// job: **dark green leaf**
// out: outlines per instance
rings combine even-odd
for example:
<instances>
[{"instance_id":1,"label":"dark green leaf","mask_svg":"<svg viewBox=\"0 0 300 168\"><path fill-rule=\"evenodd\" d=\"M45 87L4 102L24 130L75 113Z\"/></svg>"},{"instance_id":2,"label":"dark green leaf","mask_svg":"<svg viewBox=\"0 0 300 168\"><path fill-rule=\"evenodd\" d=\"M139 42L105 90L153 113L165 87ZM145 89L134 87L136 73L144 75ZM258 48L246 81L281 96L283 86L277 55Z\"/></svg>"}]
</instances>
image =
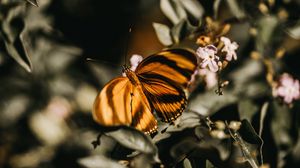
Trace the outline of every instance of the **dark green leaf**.
<instances>
[{"instance_id":1,"label":"dark green leaf","mask_svg":"<svg viewBox=\"0 0 300 168\"><path fill-rule=\"evenodd\" d=\"M157 150L155 145L152 142L150 138L143 133L132 128L128 127L123 127L115 131L108 132L105 134L111 137L122 145L131 149L139 151L143 153L150 154L156 154Z\"/></svg>"},{"instance_id":2,"label":"dark green leaf","mask_svg":"<svg viewBox=\"0 0 300 168\"><path fill-rule=\"evenodd\" d=\"M201 139L200 143L198 145L199 148L205 151L206 150L212 151L216 150L218 153L219 158L220 156L220 160L226 160L230 155L231 146L230 141L229 139L220 139L212 137L207 129L203 127L196 127L195 132L196 136L200 139Z\"/></svg>"},{"instance_id":3,"label":"dark green leaf","mask_svg":"<svg viewBox=\"0 0 300 168\"><path fill-rule=\"evenodd\" d=\"M245 100L242 100L238 102L238 109L240 117L241 120L245 119L249 121L251 121L254 114L258 112L258 106L255 104L249 99Z\"/></svg>"},{"instance_id":4,"label":"dark green leaf","mask_svg":"<svg viewBox=\"0 0 300 168\"><path fill-rule=\"evenodd\" d=\"M256 40L256 48L260 53L264 53L265 47L270 45L270 41L273 37L273 33L276 27L279 22L277 17L275 16L265 16L258 20L258 32Z\"/></svg>"},{"instance_id":5,"label":"dark green leaf","mask_svg":"<svg viewBox=\"0 0 300 168\"><path fill-rule=\"evenodd\" d=\"M184 159L192 152L197 149L198 151L198 145L196 141L192 139L185 139L180 142L172 147L170 153L173 158L178 162L182 161Z\"/></svg>"},{"instance_id":6,"label":"dark green leaf","mask_svg":"<svg viewBox=\"0 0 300 168\"><path fill-rule=\"evenodd\" d=\"M242 124L241 127L238 132L239 132L239 135L241 135L242 139L241 141L246 141L244 142L239 142L245 145L244 147L248 149L243 149L243 146L241 146L241 149L246 156L245 156L247 160L253 164L258 160L251 155L248 156L246 153L248 152L244 150L246 150L250 151L251 154L253 150L254 151L259 151L260 160L260 164L262 164L263 160L262 159L262 147L264 142L263 141L255 131L251 124L246 120L242 120ZM245 143L246 142L248 143ZM253 146L254 145L256 146Z\"/></svg>"},{"instance_id":7,"label":"dark green leaf","mask_svg":"<svg viewBox=\"0 0 300 168\"><path fill-rule=\"evenodd\" d=\"M241 120L242 124L239 130L238 130L240 134L243 139L244 140L249 143L253 144L262 145L263 141L262 140L256 132L252 126L249 122L250 121L245 120Z\"/></svg>"},{"instance_id":8,"label":"dark green leaf","mask_svg":"<svg viewBox=\"0 0 300 168\"><path fill-rule=\"evenodd\" d=\"M292 119L291 116L288 106L284 104L280 104L276 101L273 101L272 106L272 114L273 114L271 122L271 126L273 137L275 141L275 142L278 147L285 146L287 147L292 145L292 142L289 132L291 128Z\"/></svg>"}]
</instances>

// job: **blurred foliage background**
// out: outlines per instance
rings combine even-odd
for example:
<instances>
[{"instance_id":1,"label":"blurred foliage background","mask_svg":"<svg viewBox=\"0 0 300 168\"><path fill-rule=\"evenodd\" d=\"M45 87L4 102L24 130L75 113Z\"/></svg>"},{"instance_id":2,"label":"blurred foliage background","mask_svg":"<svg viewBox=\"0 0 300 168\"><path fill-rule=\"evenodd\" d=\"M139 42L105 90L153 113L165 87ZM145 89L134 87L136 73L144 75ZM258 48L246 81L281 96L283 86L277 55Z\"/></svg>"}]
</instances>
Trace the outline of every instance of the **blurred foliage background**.
<instances>
[{"instance_id":1,"label":"blurred foliage background","mask_svg":"<svg viewBox=\"0 0 300 168\"><path fill-rule=\"evenodd\" d=\"M272 97L272 90L266 77L270 73L264 61L268 60L274 67L271 75L276 77L285 71L300 80L299 62L300 58L300 0L146 0L100 0L0 0L0 146L0 167L14 168L35 167L183 167L288 167L297 167L300 163L300 129L299 101L295 101L291 107ZM224 95L218 96L213 89L207 89L201 83L189 98L189 106L177 123L171 125L160 123L160 132L151 138L129 127L108 130L97 125L92 118L91 111L94 98L106 82L121 74L121 66L133 53L147 56L159 51L168 46L197 48L196 38L204 32L207 16L220 23L227 23L232 26L227 36L239 44L238 59L222 73L222 78L230 81L230 85L224 89ZM224 129L231 124L241 124L240 129L231 131ZM102 134L98 146L95 150L91 142L95 140L100 132ZM226 137L214 136L211 129L228 134ZM133 29L129 35L128 28Z\"/></svg>"}]
</instances>

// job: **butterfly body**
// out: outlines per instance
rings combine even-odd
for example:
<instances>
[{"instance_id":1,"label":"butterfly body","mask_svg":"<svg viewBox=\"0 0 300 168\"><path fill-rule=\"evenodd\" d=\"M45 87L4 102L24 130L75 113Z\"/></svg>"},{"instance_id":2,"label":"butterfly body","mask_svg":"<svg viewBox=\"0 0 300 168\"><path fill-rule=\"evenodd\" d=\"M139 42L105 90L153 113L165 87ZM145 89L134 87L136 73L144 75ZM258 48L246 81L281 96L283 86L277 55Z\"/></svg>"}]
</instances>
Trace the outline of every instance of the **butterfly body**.
<instances>
[{"instance_id":1,"label":"butterfly body","mask_svg":"<svg viewBox=\"0 0 300 168\"><path fill-rule=\"evenodd\" d=\"M146 133L154 133L157 129L157 122L153 114L154 110L162 120L162 121L169 122L173 121L181 115L187 104L187 99L184 90L187 86L188 82L197 66L197 59L194 54L195 53L182 49L171 49L148 57L139 64L135 71L129 70L131 69L125 66L124 65L123 70L127 77L117 77L106 84L100 93L96 98L93 109L93 119L102 125L107 126L130 125Z\"/></svg>"},{"instance_id":2,"label":"butterfly body","mask_svg":"<svg viewBox=\"0 0 300 168\"><path fill-rule=\"evenodd\" d=\"M123 71L126 75L127 79L128 78L132 85L139 87L141 87L141 84L139 80L137 75L128 67L127 66L123 66Z\"/></svg>"}]
</instances>

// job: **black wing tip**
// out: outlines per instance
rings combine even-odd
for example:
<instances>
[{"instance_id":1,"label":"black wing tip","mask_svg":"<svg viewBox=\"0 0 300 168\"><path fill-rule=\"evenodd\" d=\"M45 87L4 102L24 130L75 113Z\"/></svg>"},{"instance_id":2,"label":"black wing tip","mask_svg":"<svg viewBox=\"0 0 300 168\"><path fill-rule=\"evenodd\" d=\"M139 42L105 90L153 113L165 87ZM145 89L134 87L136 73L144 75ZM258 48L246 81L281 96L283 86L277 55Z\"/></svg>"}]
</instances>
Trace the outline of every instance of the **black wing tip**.
<instances>
[{"instance_id":1,"label":"black wing tip","mask_svg":"<svg viewBox=\"0 0 300 168\"><path fill-rule=\"evenodd\" d=\"M185 109L186 109L187 103L187 99L185 98L184 98L183 102L184 101L181 105L180 109L179 109L175 112L176 116L175 114L174 116L170 118L166 118L160 117L161 118L163 122L165 122L169 123L174 121L181 116Z\"/></svg>"}]
</instances>

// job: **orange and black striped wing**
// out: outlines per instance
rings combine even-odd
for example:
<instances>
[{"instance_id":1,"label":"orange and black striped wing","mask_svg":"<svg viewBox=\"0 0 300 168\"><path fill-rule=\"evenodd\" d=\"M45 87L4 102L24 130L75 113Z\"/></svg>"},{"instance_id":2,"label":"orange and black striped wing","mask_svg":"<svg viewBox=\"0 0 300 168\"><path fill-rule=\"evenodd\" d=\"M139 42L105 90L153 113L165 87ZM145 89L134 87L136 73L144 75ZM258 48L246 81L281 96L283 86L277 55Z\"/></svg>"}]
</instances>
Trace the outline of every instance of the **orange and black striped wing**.
<instances>
[{"instance_id":1,"label":"orange and black striped wing","mask_svg":"<svg viewBox=\"0 0 300 168\"><path fill-rule=\"evenodd\" d=\"M139 77L140 80L142 84L144 92L150 102L152 106L155 110L158 116L165 122L169 122L173 121L180 116L185 108L187 103L186 96L183 90L179 87L174 84L158 78L147 78Z\"/></svg>"},{"instance_id":2,"label":"orange and black striped wing","mask_svg":"<svg viewBox=\"0 0 300 168\"><path fill-rule=\"evenodd\" d=\"M159 78L166 81L169 81L181 87L186 88L191 78L191 76L197 68L197 58L193 52L185 49L171 49L169 50L163 51L156 54L150 56L143 60L138 66L135 72L138 76L142 76L145 78Z\"/></svg>"},{"instance_id":3,"label":"orange and black striped wing","mask_svg":"<svg viewBox=\"0 0 300 168\"><path fill-rule=\"evenodd\" d=\"M151 112L151 108L148 101L137 88L133 86L127 77L119 77L114 79L104 86L102 90L95 99L93 109L93 117L95 121L101 125L106 126L112 126L129 125L133 126L139 130L148 133L154 132L157 128L157 123L154 117Z\"/></svg>"},{"instance_id":4,"label":"orange and black striped wing","mask_svg":"<svg viewBox=\"0 0 300 168\"><path fill-rule=\"evenodd\" d=\"M152 113L153 111L150 104L149 103L148 99L147 99L142 90L137 87L133 87L132 93L131 94L132 100L131 104L132 108L132 123L131 125L137 129L149 134L153 133L157 131L157 122Z\"/></svg>"}]
</instances>

